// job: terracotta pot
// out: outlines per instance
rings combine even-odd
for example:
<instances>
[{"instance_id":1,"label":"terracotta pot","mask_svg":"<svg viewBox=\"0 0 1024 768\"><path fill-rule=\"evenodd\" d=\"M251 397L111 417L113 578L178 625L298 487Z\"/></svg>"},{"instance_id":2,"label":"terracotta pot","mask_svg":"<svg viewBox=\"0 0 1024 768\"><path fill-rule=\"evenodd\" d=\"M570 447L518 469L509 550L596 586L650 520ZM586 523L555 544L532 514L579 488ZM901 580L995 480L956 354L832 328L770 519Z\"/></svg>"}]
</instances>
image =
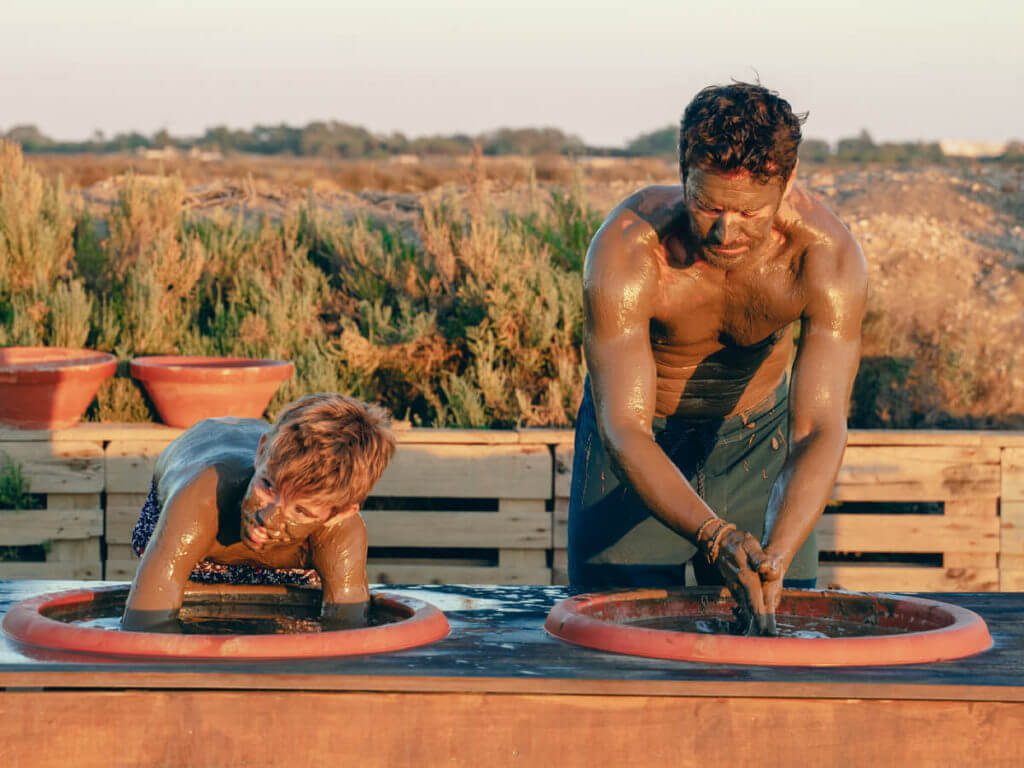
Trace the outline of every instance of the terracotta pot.
<instances>
[{"instance_id":1,"label":"terracotta pot","mask_svg":"<svg viewBox=\"0 0 1024 768\"><path fill-rule=\"evenodd\" d=\"M228 416L260 418L281 383L292 376L295 366L290 362L278 360L219 357L173 356L147 356L131 359L130 364L131 375L141 382L155 405L163 422L171 426L186 428L208 417Z\"/></svg>"},{"instance_id":2,"label":"terracotta pot","mask_svg":"<svg viewBox=\"0 0 1024 768\"><path fill-rule=\"evenodd\" d=\"M549 634L571 643L614 653L714 664L741 664L775 666L860 666L923 663L960 658L987 650L993 643L983 618L963 607L917 597L818 590L784 590L777 617L782 624L788 619L796 626L808 619L823 626L827 621L858 625L858 636L824 636L750 637L669 628L729 618L735 603L727 592L714 587L679 590L651 589L581 595L556 603L544 625Z\"/></svg>"},{"instance_id":3,"label":"terracotta pot","mask_svg":"<svg viewBox=\"0 0 1024 768\"><path fill-rule=\"evenodd\" d=\"M372 593L373 609L391 614L396 619L389 623L359 628L292 634L174 634L118 631L80 624L99 614L120 616L129 590L128 586L113 586L46 594L17 603L7 613L2 622L3 632L19 642L36 647L102 655L226 660L329 657L398 651L431 643L446 637L450 630L448 621L439 609L421 600L387 593ZM190 585L185 594L185 605L242 603L270 608L292 604L320 605L320 590L259 586Z\"/></svg>"},{"instance_id":4,"label":"terracotta pot","mask_svg":"<svg viewBox=\"0 0 1024 768\"><path fill-rule=\"evenodd\" d=\"M2 347L0 351L0 423L23 429L57 429L71 426L78 421L95 396L102 382L115 372L117 363L114 355L89 350L52 347Z\"/></svg>"}]
</instances>

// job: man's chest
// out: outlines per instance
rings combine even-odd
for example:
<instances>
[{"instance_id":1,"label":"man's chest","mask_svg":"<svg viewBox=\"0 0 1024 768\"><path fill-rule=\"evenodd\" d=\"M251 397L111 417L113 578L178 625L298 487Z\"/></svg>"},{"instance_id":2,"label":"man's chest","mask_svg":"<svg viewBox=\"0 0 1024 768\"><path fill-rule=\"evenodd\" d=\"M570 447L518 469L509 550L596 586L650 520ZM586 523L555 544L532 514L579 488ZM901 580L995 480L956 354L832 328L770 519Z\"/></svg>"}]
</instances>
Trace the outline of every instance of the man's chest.
<instances>
[{"instance_id":1,"label":"man's chest","mask_svg":"<svg viewBox=\"0 0 1024 768\"><path fill-rule=\"evenodd\" d=\"M789 270L775 269L736 279L712 279L698 272L680 271L664 280L652 320L652 342L679 346L723 344L745 347L755 345L800 317L805 306L798 281Z\"/></svg>"}]
</instances>

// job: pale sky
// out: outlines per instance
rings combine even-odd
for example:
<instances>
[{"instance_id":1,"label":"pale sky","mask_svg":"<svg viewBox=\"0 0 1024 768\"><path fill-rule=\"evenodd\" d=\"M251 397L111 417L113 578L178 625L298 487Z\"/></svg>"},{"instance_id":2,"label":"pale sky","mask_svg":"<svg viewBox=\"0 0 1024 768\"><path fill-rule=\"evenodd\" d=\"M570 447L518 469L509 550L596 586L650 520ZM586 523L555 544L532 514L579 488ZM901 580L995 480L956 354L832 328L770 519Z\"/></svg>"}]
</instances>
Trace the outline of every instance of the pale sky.
<instances>
[{"instance_id":1,"label":"pale sky","mask_svg":"<svg viewBox=\"0 0 1024 768\"><path fill-rule=\"evenodd\" d=\"M399 2L220 0L189 2L163 0L1 0L0 5L0 131L31 122L56 139L86 139L96 128L107 133L168 129L173 135L194 135L215 124L247 128L257 123L303 124L316 119L337 119L381 132L401 131L410 136L438 133L476 133L502 126L555 126L595 144L619 145L643 132L676 122L685 104L703 85L759 76L763 84L780 92L799 111L811 111L804 135L832 140L867 128L878 141L956 138L997 141L1024 136L1024 3L1019 0L709 0L634 0L623 2L552 0Z\"/></svg>"}]
</instances>

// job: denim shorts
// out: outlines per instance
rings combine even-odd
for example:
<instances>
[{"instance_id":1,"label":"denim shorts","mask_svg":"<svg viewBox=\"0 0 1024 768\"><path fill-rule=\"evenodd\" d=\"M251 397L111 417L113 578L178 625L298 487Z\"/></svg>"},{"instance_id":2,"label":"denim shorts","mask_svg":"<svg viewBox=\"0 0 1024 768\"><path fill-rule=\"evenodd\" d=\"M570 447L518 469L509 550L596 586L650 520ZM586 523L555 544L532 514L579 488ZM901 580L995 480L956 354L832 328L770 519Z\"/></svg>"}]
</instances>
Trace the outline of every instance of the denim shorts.
<instances>
[{"instance_id":1,"label":"denim shorts","mask_svg":"<svg viewBox=\"0 0 1024 768\"><path fill-rule=\"evenodd\" d=\"M568 552L570 585L577 589L601 589L623 587L677 587L683 584L683 567L692 559L697 580L702 584L722 583L718 573L696 554L695 546L654 517L630 485L620 478L599 434L588 379L576 424L575 451L570 495ZM702 421L657 417L652 425L655 440L714 512L761 540L770 493L788 453L788 384L784 379L772 396L745 413L725 419ZM786 587L814 587L817 574L817 543L813 532L797 553L786 574Z\"/></svg>"}]
</instances>

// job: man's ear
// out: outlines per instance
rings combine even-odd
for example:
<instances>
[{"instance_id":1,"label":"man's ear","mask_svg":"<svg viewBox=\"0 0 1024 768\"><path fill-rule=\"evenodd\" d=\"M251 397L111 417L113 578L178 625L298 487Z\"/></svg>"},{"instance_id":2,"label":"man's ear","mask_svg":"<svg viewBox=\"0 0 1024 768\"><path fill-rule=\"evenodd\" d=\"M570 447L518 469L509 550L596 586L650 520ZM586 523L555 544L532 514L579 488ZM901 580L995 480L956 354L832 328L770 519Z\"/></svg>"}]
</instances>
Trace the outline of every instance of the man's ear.
<instances>
[{"instance_id":1,"label":"man's ear","mask_svg":"<svg viewBox=\"0 0 1024 768\"><path fill-rule=\"evenodd\" d=\"M797 169L799 165L799 159L797 159L793 169L787 181L786 182L783 195L783 199L788 195L792 187L795 180Z\"/></svg>"},{"instance_id":2,"label":"man's ear","mask_svg":"<svg viewBox=\"0 0 1024 768\"><path fill-rule=\"evenodd\" d=\"M359 513L360 506L357 502L344 508L337 512L323 524L325 528L329 528L347 520Z\"/></svg>"}]
</instances>

